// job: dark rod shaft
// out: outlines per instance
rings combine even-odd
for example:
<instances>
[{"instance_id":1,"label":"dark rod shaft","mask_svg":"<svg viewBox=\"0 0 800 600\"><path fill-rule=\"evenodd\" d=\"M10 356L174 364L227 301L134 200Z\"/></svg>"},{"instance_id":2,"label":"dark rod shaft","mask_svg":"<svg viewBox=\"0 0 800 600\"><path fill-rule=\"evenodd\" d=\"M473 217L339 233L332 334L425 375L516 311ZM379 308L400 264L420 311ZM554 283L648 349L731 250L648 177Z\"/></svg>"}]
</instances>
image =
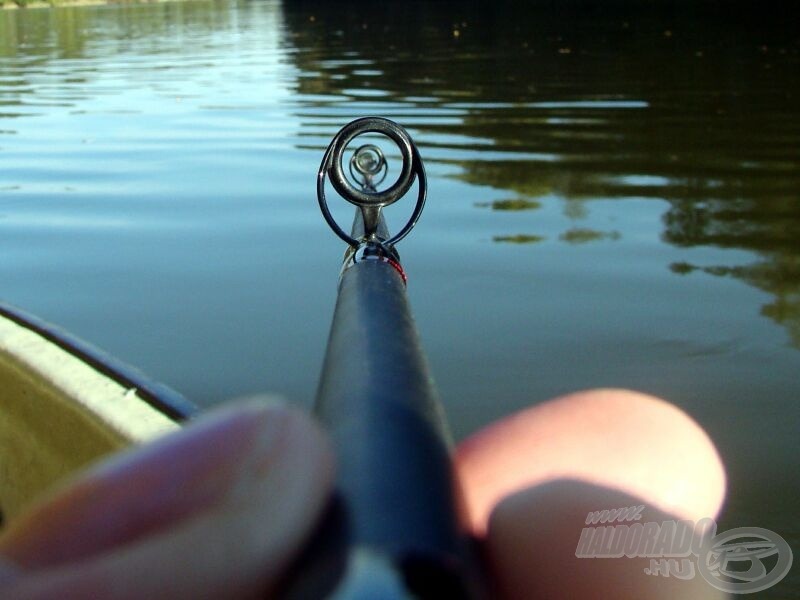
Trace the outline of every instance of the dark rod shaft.
<instances>
[{"instance_id":1,"label":"dark rod shaft","mask_svg":"<svg viewBox=\"0 0 800 600\"><path fill-rule=\"evenodd\" d=\"M478 578L461 525L459 496L452 468L449 443L443 415L409 307L404 276L400 273L396 254L382 249L373 241L346 256L314 410L332 437L337 459L337 489L333 503L310 547L306 551L286 589L288 598L334 597L338 599L478 598ZM363 233L363 218L357 210L352 236L358 240ZM381 217L377 233L380 239L389 234Z\"/></svg>"},{"instance_id":2,"label":"dark rod shaft","mask_svg":"<svg viewBox=\"0 0 800 600\"><path fill-rule=\"evenodd\" d=\"M382 260L363 260L350 266L343 272L317 398L316 412L332 436L337 454L338 487L348 527L349 548L364 548L389 560L419 597L458 593L463 583L459 573L465 554L465 540L459 528L456 489L441 410L411 314L403 278L394 266Z\"/></svg>"},{"instance_id":3,"label":"dark rod shaft","mask_svg":"<svg viewBox=\"0 0 800 600\"><path fill-rule=\"evenodd\" d=\"M402 278L392 265L375 260L365 260L347 269L342 278L317 400L317 413L333 437L337 452L340 489L349 506L357 540L400 551L419 549L454 551L453 485L450 458L446 445L436 396L410 313Z\"/></svg>"}]
</instances>

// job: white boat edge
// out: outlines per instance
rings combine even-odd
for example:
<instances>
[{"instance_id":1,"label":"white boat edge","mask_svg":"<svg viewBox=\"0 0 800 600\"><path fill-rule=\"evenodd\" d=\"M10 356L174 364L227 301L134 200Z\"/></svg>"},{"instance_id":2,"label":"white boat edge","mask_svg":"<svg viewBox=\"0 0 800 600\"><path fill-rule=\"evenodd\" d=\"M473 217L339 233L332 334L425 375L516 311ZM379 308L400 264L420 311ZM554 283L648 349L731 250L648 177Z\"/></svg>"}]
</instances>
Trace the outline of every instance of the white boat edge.
<instances>
[{"instance_id":1,"label":"white boat edge","mask_svg":"<svg viewBox=\"0 0 800 600\"><path fill-rule=\"evenodd\" d=\"M68 334L7 304L0 304L0 511L4 521L11 520L32 501L61 480L95 460L133 444L139 444L179 428L181 422L195 412L196 408L171 389L148 380L143 375Z\"/></svg>"}]
</instances>

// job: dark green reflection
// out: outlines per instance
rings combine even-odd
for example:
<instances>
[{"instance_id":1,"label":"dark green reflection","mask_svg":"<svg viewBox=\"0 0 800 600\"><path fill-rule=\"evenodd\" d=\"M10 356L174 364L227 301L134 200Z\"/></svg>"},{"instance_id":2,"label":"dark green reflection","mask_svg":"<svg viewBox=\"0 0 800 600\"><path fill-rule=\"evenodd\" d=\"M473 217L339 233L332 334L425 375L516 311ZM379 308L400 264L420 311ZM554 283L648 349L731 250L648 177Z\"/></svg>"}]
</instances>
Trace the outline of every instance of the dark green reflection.
<instances>
[{"instance_id":1,"label":"dark green reflection","mask_svg":"<svg viewBox=\"0 0 800 600\"><path fill-rule=\"evenodd\" d=\"M516 234L518 235L504 236L497 236L493 237L493 241L502 243L523 244L534 244L546 240L543 236L523 234Z\"/></svg>"},{"instance_id":2,"label":"dark green reflection","mask_svg":"<svg viewBox=\"0 0 800 600\"><path fill-rule=\"evenodd\" d=\"M96 7L66 6L47 9L7 10L0 11L0 58L20 57L28 60L60 58L97 58L98 41L114 39L119 44L118 49L136 48L145 55L150 51L163 51L163 40L176 33L176 26L200 27L208 31L229 25L231 5L209 2L168 2L143 10L135 2L118 4L108 11ZM150 44L155 36L164 36L156 48ZM87 44L94 44L92 51L87 51Z\"/></svg>"},{"instance_id":3,"label":"dark green reflection","mask_svg":"<svg viewBox=\"0 0 800 600\"><path fill-rule=\"evenodd\" d=\"M511 211L534 210L541 208L541 203L537 201L524 198L512 198L514 199L498 200L487 203L476 203L476 206L481 207L487 207L493 210L504 211Z\"/></svg>"},{"instance_id":4,"label":"dark green reflection","mask_svg":"<svg viewBox=\"0 0 800 600\"><path fill-rule=\"evenodd\" d=\"M174 47L176 56L182 54L180 46L184 36L190 35L192 31L211 31L231 27L231 13L235 3L193 2L168 2L149 7L145 10L134 2L114 6L110 8L71 6L37 9L0 10L0 60L0 102L6 102L8 93L14 92L28 101L34 100L35 88L32 82L59 59L88 59L86 64L71 64L65 69L64 84L89 81L96 70L92 65L95 60L112 57L121 52L135 51L138 55L159 54L168 59L170 46Z\"/></svg>"},{"instance_id":5,"label":"dark green reflection","mask_svg":"<svg viewBox=\"0 0 800 600\"><path fill-rule=\"evenodd\" d=\"M413 114L412 125L425 145L427 160L457 167L455 178L524 200L492 202L493 210L536 209L537 199L552 195L564 201L567 216L587 217L594 199L650 198L668 202L663 239L678 246L715 246L748 250L756 257L750 267L735 265L702 266L703 272L731 275L774 295L761 313L788 328L797 347L800 244L800 199L800 36L793 9L787 4L714 3L508 3L400 3L373 12L361 3L348 5L303 1L284 6L295 65L301 70L296 92L308 98L300 114L306 121L305 135L323 138L324 116L342 114L341 106L379 100L398 119ZM575 228L557 234L567 244L616 239L618 233ZM541 235L494 236L496 242L539 242Z\"/></svg>"},{"instance_id":6,"label":"dark green reflection","mask_svg":"<svg viewBox=\"0 0 800 600\"><path fill-rule=\"evenodd\" d=\"M559 240L572 244L581 244L603 240L618 240L621 236L619 232L613 231L599 231L588 228L572 228L559 235Z\"/></svg>"},{"instance_id":7,"label":"dark green reflection","mask_svg":"<svg viewBox=\"0 0 800 600\"><path fill-rule=\"evenodd\" d=\"M699 198L673 201L664 218L666 241L681 246L712 246L752 250L760 259L749 265L707 265L697 266L686 263L671 266L673 271L682 274L698 271L715 276L731 276L744 281L772 295L773 300L761 307L761 314L784 326L789 333L794 347L800 347L800 221L800 180L797 168L779 175L773 171L771 179L759 172L753 180L741 178L739 187L748 191L740 196L728 198ZM760 195L756 188L761 183Z\"/></svg>"}]
</instances>

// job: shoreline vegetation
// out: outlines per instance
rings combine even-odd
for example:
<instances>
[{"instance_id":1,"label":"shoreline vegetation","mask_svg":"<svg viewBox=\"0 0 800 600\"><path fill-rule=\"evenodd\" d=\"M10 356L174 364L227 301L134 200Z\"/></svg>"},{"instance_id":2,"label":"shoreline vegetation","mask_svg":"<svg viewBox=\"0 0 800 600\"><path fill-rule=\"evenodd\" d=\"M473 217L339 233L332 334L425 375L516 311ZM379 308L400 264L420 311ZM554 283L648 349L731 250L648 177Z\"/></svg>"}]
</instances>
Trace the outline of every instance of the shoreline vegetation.
<instances>
[{"instance_id":1,"label":"shoreline vegetation","mask_svg":"<svg viewBox=\"0 0 800 600\"><path fill-rule=\"evenodd\" d=\"M159 3L179 1L180 0L0 0L0 8L5 9L20 9L45 8L62 7L91 6L115 4L135 4L148 3L152 4Z\"/></svg>"}]
</instances>

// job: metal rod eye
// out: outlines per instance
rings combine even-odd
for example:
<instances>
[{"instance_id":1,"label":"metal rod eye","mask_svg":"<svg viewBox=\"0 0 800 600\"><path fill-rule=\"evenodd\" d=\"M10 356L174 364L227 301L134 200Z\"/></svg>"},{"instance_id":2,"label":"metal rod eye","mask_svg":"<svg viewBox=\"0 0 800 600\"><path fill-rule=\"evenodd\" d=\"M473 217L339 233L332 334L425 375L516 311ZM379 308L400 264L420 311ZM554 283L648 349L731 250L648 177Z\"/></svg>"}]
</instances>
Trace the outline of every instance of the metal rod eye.
<instances>
[{"instance_id":1,"label":"metal rod eye","mask_svg":"<svg viewBox=\"0 0 800 600\"><path fill-rule=\"evenodd\" d=\"M357 148L350 160L349 170L352 177L364 188L369 188L374 189L384 181L388 173L388 165L384 155L379 147L371 144L367 144Z\"/></svg>"},{"instance_id":2,"label":"metal rod eye","mask_svg":"<svg viewBox=\"0 0 800 600\"><path fill-rule=\"evenodd\" d=\"M317 177L317 193L319 205L325 219L335 234L353 247L358 247L362 240L356 240L345 232L337 223L330 212L325 195L325 179L329 178L332 186L344 199L360 208L364 219L365 238L371 238L375 233L381 208L390 205L407 193L416 178L418 182L418 197L410 218L398 232L387 240L380 239L383 245L391 247L405 237L416 224L424 207L427 193L427 183L425 171L419 152L405 129L390 120L378 117L365 117L349 123L336 134L324 154ZM388 189L378 192L375 187L384 180L388 171L386 160L380 148L371 144L362 145L355 152L349 161L349 172L362 189L357 189L344 174L343 159L346 147L356 137L365 133L380 133L392 139L401 151L403 161L399 177Z\"/></svg>"},{"instance_id":3,"label":"metal rod eye","mask_svg":"<svg viewBox=\"0 0 800 600\"><path fill-rule=\"evenodd\" d=\"M360 207L386 206L395 202L409 190L414 181L412 143L409 135L402 127L389 120L376 117L368 117L349 122L335 137L331 144L333 149L328 166L330 181L336 191L346 200ZM402 167L397 181L384 191L357 189L345 176L343 165L345 149L354 138L365 133L380 133L392 139L401 151Z\"/></svg>"}]
</instances>

